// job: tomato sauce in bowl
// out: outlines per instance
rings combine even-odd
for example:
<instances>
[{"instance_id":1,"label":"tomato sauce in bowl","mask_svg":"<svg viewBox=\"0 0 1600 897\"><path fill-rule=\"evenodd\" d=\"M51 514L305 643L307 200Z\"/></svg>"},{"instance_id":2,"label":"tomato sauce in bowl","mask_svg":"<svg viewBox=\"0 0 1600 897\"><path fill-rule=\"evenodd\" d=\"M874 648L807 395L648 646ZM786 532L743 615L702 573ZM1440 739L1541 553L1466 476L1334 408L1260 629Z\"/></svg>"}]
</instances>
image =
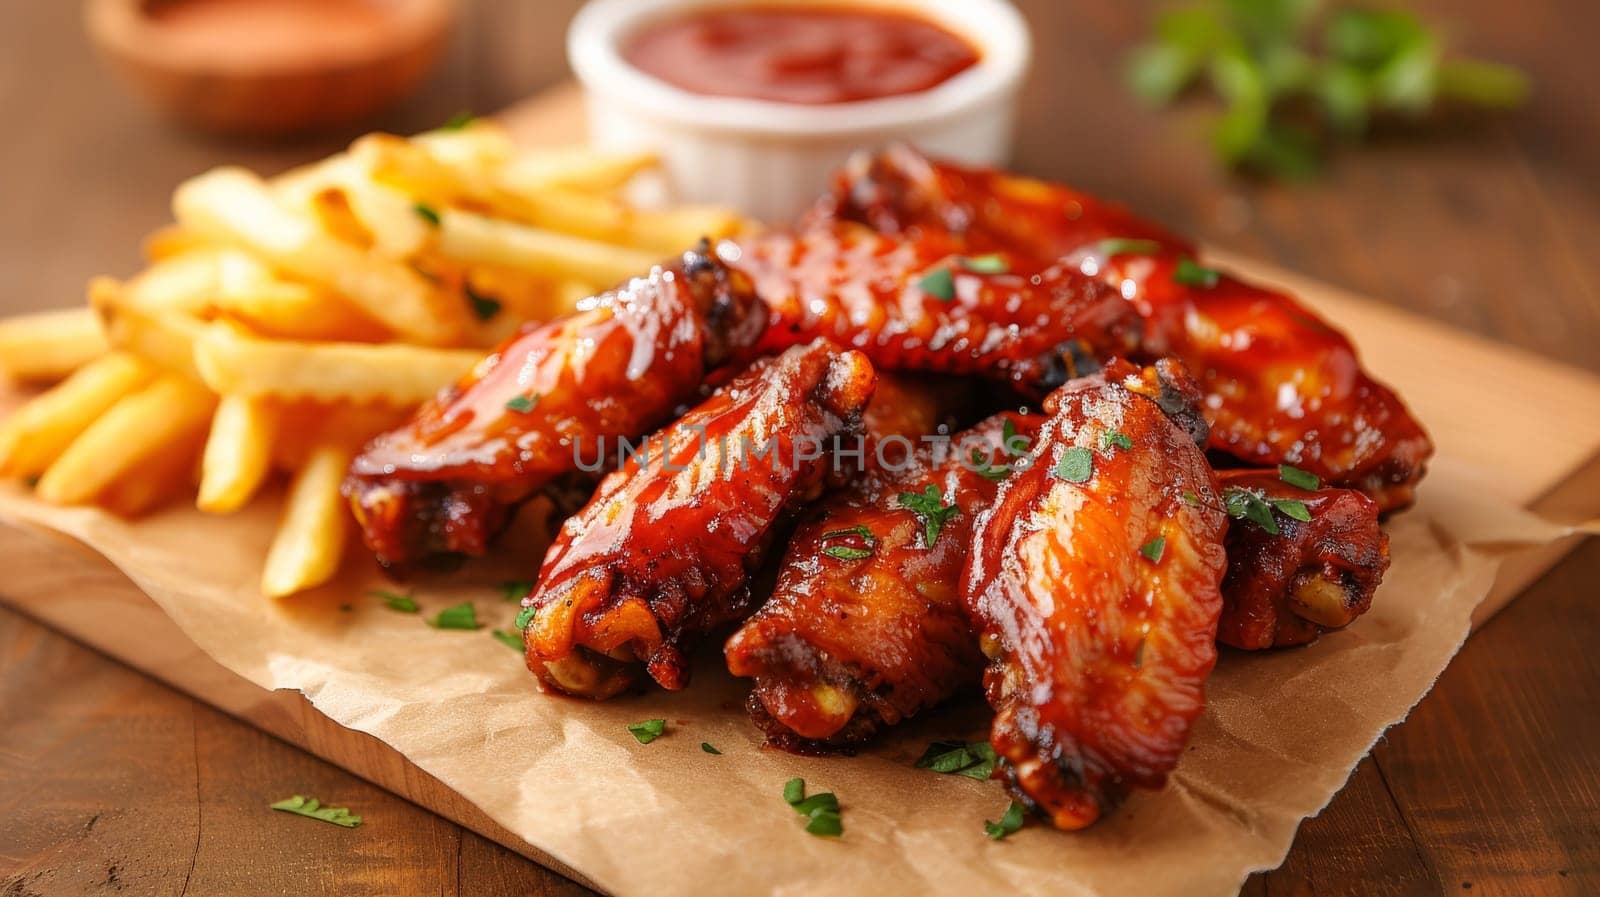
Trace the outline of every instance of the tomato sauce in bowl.
<instances>
[{"instance_id":1,"label":"tomato sauce in bowl","mask_svg":"<svg viewBox=\"0 0 1600 897\"><path fill-rule=\"evenodd\" d=\"M895 9L858 6L774 6L752 5L703 9L645 25L622 46L622 57L635 68L671 85L696 94L804 105L840 104L917 93L933 88L978 64L981 54L969 41L931 21Z\"/></svg>"}]
</instances>

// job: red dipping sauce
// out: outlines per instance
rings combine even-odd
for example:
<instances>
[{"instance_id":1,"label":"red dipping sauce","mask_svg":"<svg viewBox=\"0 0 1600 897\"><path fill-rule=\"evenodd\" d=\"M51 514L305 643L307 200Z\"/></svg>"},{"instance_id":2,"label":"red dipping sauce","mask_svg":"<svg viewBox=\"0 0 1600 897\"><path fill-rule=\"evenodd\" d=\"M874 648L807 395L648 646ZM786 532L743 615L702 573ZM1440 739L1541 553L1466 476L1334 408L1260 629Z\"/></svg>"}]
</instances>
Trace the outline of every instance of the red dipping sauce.
<instances>
[{"instance_id":1,"label":"red dipping sauce","mask_svg":"<svg viewBox=\"0 0 1600 897\"><path fill-rule=\"evenodd\" d=\"M931 89L978 63L980 54L972 44L933 22L897 10L855 6L755 6L711 8L645 26L623 49L623 57L636 68L674 86L698 94L808 105L837 104L909 94Z\"/></svg>"}]
</instances>

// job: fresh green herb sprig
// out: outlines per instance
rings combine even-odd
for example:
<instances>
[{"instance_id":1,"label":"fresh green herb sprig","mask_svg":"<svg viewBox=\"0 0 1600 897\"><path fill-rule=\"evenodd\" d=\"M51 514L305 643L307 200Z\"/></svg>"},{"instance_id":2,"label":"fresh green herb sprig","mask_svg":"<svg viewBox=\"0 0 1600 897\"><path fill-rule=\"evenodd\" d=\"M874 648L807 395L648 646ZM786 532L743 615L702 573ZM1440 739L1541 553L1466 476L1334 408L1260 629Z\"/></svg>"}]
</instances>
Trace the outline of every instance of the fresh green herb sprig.
<instances>
[{"instance_id":1,"label":"fresh green herb sprig","mask_svg":"<svg viewBox=\"0 0 1600 897\"><path fill-rule=\"evenodd\" d=\"M813 835L827 837L837 837L842 835L842 824L839 801L832 792L819 793L809 797L805 796L805 784L802 778L794 778L785 783L783 798L795 811L808 819L804 830Z\"/></svg>"},{"instance_id":2,"label":"fresh green herb sprig","mask_svg":"<svg viewBox=\"0 0 1600 897\"><path fill-rule=\"evenodd\" d=\"M915 763L916 768L928 769L941 774L960 775L979 780L988 780L998 763L998 757L991 744L986 741L974 742L934 742L929 744L924 753Z\"/></svg>"},{"instance_id":3,"label":"fresh green herb sprig","mask_svg":"<svg viewBox=\"0 0 1600 897\"><path fill-rule=\"evenodd\" d=\"M346 807L325 807L317 798L308 798L301 795L294 795L269 805L271 809L300 815L343 827L350 828L358 827L362 822L362 816L351 814Z\"/></svg>"},{"instance_id":4,"label":"fresh green herb sprig","mask_svg":"<svg viewBox=\"0 0 1600 897\"><path fill-rule=\"evenodd\" d=\"M649 719L628 725L627 729L641 745L649 744L665 732L666 723L665 719Z\"/></svg>"},{"instance_id":5,"label":"fresh green herb sprig","mask_svg":"<svg viewBox=\"0 0 1600 897\"><path fill-rule=\"evenodd\" d=\"M1449 55L1442 35L1411 11L1318 0L1193 0L1158 14L1150 41L1133 51L1128 64L1128 81L1135 94L1155 104L1171 103L1190 88L1204 82L1226 103L1212 134L1218 159L1230 167L1292 180L1316 174L1328 142L1361 138L1376 118L1418 117L1445 103L1500 110L1520 105L1531 91L1529 76L1512 65Z\"/></svg>"},{"instance_id":6,"label":"fresh green herb sprig","mask_svg":"<svg viewBox=\"0 0 1600 897\"><path fill-rule=\"evenodd\" d=\"M932 548L943 528L960 509L954 504L944 505L942 493L936 485L929 484L922 493L910 492L902 492L897 495L898 507L911 511L923 522L925 543L928 548Z\"/></svg>"},{"instance_id":7,"label":"fresh green herb sprig","mask_svg":"<svg viewBox=\"0 0 1600 897\"><path fill-rule=\"evenodd\" d=\"M1021 829L1025 821L1024 809L1022 805L1013 800L998 822L985 821L985 833L992 840L1000 840Z\"/></svg>"}]
</instances>

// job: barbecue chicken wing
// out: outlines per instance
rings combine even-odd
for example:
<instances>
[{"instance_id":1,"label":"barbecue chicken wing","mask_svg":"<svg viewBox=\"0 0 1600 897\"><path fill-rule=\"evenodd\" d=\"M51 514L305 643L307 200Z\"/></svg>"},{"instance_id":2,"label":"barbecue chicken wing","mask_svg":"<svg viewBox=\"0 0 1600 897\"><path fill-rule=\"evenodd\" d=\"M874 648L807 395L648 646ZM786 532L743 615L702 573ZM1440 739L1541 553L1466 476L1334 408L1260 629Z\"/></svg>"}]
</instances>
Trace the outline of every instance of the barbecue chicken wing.
<instances>
[{"instance_id":1,"label":"barbecue chicken wing","mask_svg":"<svg viewBox=\"0 0 1600 897\"><path fill-rule=\"evenodd\" d=\"M934 162L903 146L857 160L840 175L835 193L810 213L813 228L841 220L862 222L883 234L912 241L953 241L961 253L1005 252L1017 271L1028 273L1065 267L1102 280L1130 300L1144 321L1142 355L1180 357L1203 386L1212 447L1258 467L1287 462L1334 484L1359 489L1374 498L1385 512L1409 506L1433 449L1430 440L1395 394L1363 371L1350 340L1285 294L1249 284L1200 265L1194 245L1115 206L1065 187L994 171Z\"/></svg>"},{"instance_id":2,"label":"barbecue chicken wing","mask_svg":"<svg viewBox=\"0 0 1600 897\"><path fill-rule=\"evenodd\" d=\"M729 266L749 277L769 310L770 326L760 346L771 352L821 336L865 353L879 369L980 376L1010 384L1038 397L1075 375L1082 358L1106 358L1127 352L1137 344L1138 319L1109 287L1066 267L1039 272L1014 269L1012 255L995 246L980 257L965 256L960 242L935 234L907 240L884 236L856 223L824 223L793 233L774 232L738 242L723 242L717 249Z\"/></svg>"},{"instance_id":3,"label":"barbecue chicken wing","mask_svg":"<svg viewBox=\"0 0 1600 897\"><path fill-rule=\"evenodd\" d=\"M1217 483L1199 446L1206 427L1197 417L1198 390L1176 363L1164 361L1143 370L1115 361L1104 373L1070 383L1045 400L1049 419L1038 433L1029 468L1009 475L989 509L978 516L962 583L963 595L980 630L980 646L991 659L983 684L995 711L990 740L1005 764L1000 775L1015 796L1065 830L1087 826L1116 803L1129 786L1160 787L1177 762L1193 722L1203 709L1203 684L1214 664L1227 517L1217 504Z\"/></svg>"},{"instance_id":4,"label":"barbecue chicken wing","mask_svg":"<svg viewBox=\"0 0 1600 897\"><path fill-rule=\"evenodd\" d=\"M836 457L827 450L836 434L853 440L874 387L874 371L864 356L820 340L761 361L646 443L656 454L631 460L605 478L590 503L565 523L546 557L534 592L522 602L533 611L524 633L528 666L549 686L576 695L604 699L629 686L641 664L655 681L669 690L685 687L688 677L686 650L693 639L745 616L753 608L747 581L783 514L819 493Z\"/></svg>"},{"instance_id":5,"label":"barbecue chicken wing","mask_svg":"<svg viewBox=\"0 0 1600 897\"><path fill-rule=\"evenodd\" d=\"M1233 647L1252 650L1299 645L1314 641L1322 632L1346 626L1370 608L1372 597L1389 564L1388 540L1379 527L1377 504L1357 491L1333 488L1304 489L1286 482L1278 471L1220 471L1223 505L1240 516L1231 523L1226 540L1229 567L1222 588L1224 602L1217 640Z\"/></svg>"},{"instance_id":6,"label":"barbecue chicken wing","mask_svg":"<svg viewBox=\"0 0 1600 897\"><path fill-rule=\"evenodd\" d=\"M958 588L974 518L989 504L1015 457L1026 457L1032 432L1043 419L1005 412L951 438L948 445L925 444L906 464L866 472L810 510L788 544L774 594L728 642L724 653L731 673L756 679L749 707L753 718L776 746L799 750L850 745L942 701L978 680L983 661Z\"/></svg>"},{"instance_id":7,"label":"barbecue chicken wing","mask_svg":"<svg viewBox=\"0 0 1600 897\"><path fill-rule=\"evenodd\" d=\"M577 468L618 437L635 438L657 426L697 398L708 371L751 346L764 327L764 307L755 298L747 280L703 251L690 251L675 264L660 266L614 290L584 302L574 315L523 331L491 354L464 379L421 408L405 426L377 438L354 462L345 489L367 545L382 564L398 571L445 555L481 555L520 502Z\"/></svg>"}]
</instances>

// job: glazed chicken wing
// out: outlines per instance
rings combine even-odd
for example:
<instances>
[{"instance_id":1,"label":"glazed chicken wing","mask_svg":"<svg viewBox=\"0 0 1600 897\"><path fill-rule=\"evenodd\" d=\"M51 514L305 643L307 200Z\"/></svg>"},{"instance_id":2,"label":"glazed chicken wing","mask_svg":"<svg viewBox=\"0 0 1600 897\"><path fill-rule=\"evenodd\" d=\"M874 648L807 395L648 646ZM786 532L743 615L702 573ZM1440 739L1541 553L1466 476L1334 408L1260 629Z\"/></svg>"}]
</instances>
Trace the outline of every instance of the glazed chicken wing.
<instances>
[{"instance_id":1,"label":"glazed chicken wing","mask_svg":"<svg viewBox=\"0 0 1600 897\"><path fill-rule=\"evenodd\" d=\"M1342 628L1367 611L1389 563L1388 538L1380 529L1377 504L1357 491L1333 488L1304 488L1288 483L1278 471L1220 471L1223 505L1239 513L1227 533L1228 570L1222 588L1224 602L1217 640L1234 647L1251 650L1307 644L1327 630Z\"/></svg>"},{"instance_id":2,"label":"glazed chicken wing","mask_svg":"<svg viewBox=\"0 0 1600 897\"><path fill-rule=\"evenodd\" d=\"M590 503L565 523L546 556L534 593L522 602L533 611L524 633L528 666L549 686L576 695L604 699L632 683L640 663L655 681L669 690L685 687L688 677L686 650L693 639L745 616L752 608L747 578L786 511L816 496L836 457L826 450L835 435L855 436L874 387L874 372L865 357L820 340L757 363L694 410L644 443L654 455L636 457L605 478Z\"/></svg>"},{"instance_id":3,"label":"glazed chicken wing","mask_svg":"<svg viewBox=\"0 0 1600 897\"><path fill-rule=\"evenodd\" d=\"M749 277L768 309L770 326L760 346L771 352L821 336L865 353L880 369L979 376L1012 384L1039 397L1077 373L1077 364L1083 357L1106 358L1129 351L1137 342L1138 319L1109 287L1066 267L1044 272L1019 270L1003 247L992 248L982 257L965 256L960 243L935 234L909 240L887 237L854 223L834 222L807 228L793 234L777 232L717 247L729 266Z\"/></svg>"},{"instance_id":4,"label":"glazed chicken wing","mask_svg":"<svg viewBox=\"0 0 1600 897\"><path fill-rule=\"evenodd\" d=\"M446 555L482 555L518 504L598 454L604 444L619 437L637 438L695 399L708 371L751 345L764 326L764 311L745 279L702 251L696 251L581 305L576 314L522 332L495 351L460 382L420 409L405 426L377 438L354 462L345 489L367 544L382 564L398 571Z\"/></svg>"},{"instance_id":5,"label":"glazed chicken wing","mask_svg":"<svg viewBox=\"0 0 1600 897\"><path fill-rule=\"evenodd\" d=\"M958 588L974 518L990 503L1014 456L1024 456L1039 418L1005 412L941 444L925 444L907 464L868 471L812 509L790 540L773 596L728 642L724 651L731 673L756 679L749 707L753 717L775 746L799 750L850 745L942 701L978 680L983 661Z\"/></svg>"},{"instance_id":6,"label":"glazed chicken wing","mask_svg":"<svg viewBox=\"0 0 1600 897\"><path fill-rule=\"evenodd\" d=\"M1085 827L1117 803L1129 786L1160 787L1178 760L1192 724L1203 708L1203 684L1215 662L1226 518L1217 503L1216 481L1199 446L1206 428L1197 413L1198 391L1176 363L1165 361L1144 370L1116 361L1101 374L1073 382L1049 396L1029 467L1007 477L990 509L978 516L961 587L990 663L983 679L995 712L990 741L1005 763L1000 774L1014 795L1064 829Z\"/></svg>"},{"instance_id":7,"label":"glazed chicken wing","mask_svg":"<svg viewBox=\"0 0 1600 897\"><path fill-rule=\"evenodd\" d=\"M882 233L913 241L953 241L965 253L1005 250L1019 272L1058 271L1063 266L1112 285L1135 306L1144 323L1141 351L1146 357L1179 356L1203 386L1212 447L1258 467L1286 462L1336 484L1358 489L1373 497L1385 512L1409 506L1432 450L1430 439L1393 392L1363 371L1350 340L1284 293L1255 286L1202 266L1194 245L1113 205L1064 187L993 171L932 161L905 147L856 160L840 177L836 191L810 214L813 227L841 220L862 222Z\"/></svg>"}]
</instances>

